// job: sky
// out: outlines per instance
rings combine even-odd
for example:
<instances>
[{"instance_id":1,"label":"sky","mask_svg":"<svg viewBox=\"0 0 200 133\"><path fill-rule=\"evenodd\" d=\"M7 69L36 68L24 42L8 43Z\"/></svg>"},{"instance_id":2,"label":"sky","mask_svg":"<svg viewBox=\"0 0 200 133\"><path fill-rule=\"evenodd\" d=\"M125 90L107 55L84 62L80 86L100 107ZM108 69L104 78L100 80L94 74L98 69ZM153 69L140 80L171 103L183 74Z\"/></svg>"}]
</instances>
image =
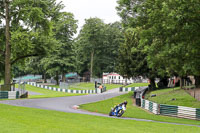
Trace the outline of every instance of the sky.
<instances>
[{"instance_id":1,"label":"sky","mask_svg":"<svg viewBox=\"0 0 200 133\"><path fill-rule=\"evenodd\" d=\"M116 0L57 0L58 2L62 1L65 6L65 7L64 11L73 13L75 17L76 20L78 20L78 24L79 28L78 30L80 30L83 25L85 21L84 20L89 18L92 17L97 17L101 19L106 23L111 23L116 21L120 21L120 17L117 14L117 12L115 8L117 5Z\"/></svg>"}]
</instances>

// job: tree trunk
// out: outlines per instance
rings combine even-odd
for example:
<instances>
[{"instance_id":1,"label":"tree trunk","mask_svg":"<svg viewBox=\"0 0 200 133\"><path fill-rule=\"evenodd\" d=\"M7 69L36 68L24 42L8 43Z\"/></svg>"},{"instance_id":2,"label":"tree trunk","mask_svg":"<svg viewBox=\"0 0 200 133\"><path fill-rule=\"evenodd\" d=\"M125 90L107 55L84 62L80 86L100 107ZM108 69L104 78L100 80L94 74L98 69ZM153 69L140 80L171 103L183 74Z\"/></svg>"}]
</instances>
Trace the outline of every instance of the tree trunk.
<instances>
[{"instance_id":1,"label":"tree trunk","mask_svg":"<svg viewBox=\"0 0 200 133\"><path fill-rule=\"evenodd\" d=\"M47 83L46 74L45 72L44 74L44 78L43 76L44 80L44 83Z\"/></svg>"},{"instance_id":2,"label":"tree trunk","mask_svg":"<svg viewBox=\"0 0 200 133\"><path fill-rule=\"evenodd\" d=\"M65 82L66 79L65 74L63 71L62 76L62 82Z\"/></svg>"},{"instance_id":3,"label":"tree trunk","mask_svg":"<svg viewBox=\"0 0 200 133\"><path fill-rule=\"evenodd\" d=\"M56 85L59 85L59 76L57 71L56 74Z\"/></svg>"},{"instance_id":4,"label":"tree trunk","mask_svg":"<svg viewBox=\"0 0 200 133\"><path fill-rule=\"evenodd\" d=\"M92 50L91 55L91 60L90 73L90 79L93 78L93 68L94 56L94 50Z\"/></svg>"},{"instance_id":5,"label":"tree trunk","mask_svg":"<svg viewBox=\"0 0 200 133\"><path fill-rule=\"evenodd\" d=\"M195 86L196 88L200 88L200 76L194 76L195 80Z\"/></svg>"},{"instance_id":6,"label":"tree trunk","mask_svg":"<svg viewBox=\"0 0 200 133\"><path fill-rule=\"evenodd\" d=\"M152 91L150 90L155 90L156 88L155 79L154 78L150 78L150 86L149 90Z\"/></svg>"},{"instance_id":7,"label":"tree trunk","mask_svg":"<svg viewBox=\"0 0 200 133\"><path fill-rule=\"evenodd\" d=\"M6 24L6 31L5 29L6 42L5 57L5 77L4 84L8 85L8 88L11 82L11 63L10 59L11 55L11 51L10 36L10 26L9 11L9 1L7 0L5 0L5 4L6 18L5 16Z\"/></svg>"},{"instance_id":8,"label":"tree trunk","mask_svg":"<svg viewBox=\"0 0 200 133\"><path fill-rule=\"evenodd\" d=\"M180 89L183 89L183 79L184 78L180 77Z\"/></svg>"}]
</instances>

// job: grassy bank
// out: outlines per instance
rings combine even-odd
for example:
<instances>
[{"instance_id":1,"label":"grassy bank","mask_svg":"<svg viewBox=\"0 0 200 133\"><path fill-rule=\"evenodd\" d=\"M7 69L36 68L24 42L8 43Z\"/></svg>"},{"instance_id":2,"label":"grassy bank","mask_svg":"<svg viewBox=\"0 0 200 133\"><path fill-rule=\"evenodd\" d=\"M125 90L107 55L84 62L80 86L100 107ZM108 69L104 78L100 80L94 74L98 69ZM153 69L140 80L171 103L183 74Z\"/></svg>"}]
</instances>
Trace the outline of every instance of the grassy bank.
<instances>
[{"instance_id":1,"label":"grassy bank","mask_svg":"<svg viewBox=\"0 0 200 133\"><path fill-rule=\"evenodd\" d=\"M134 133L132 132L141 133L184 133L200 133L200 128L196 127L186 126L182 126L167 124L158 123L150 122L145 122L129 120L125 120L108 118L95 116L67 113L54 111L35 109L31 108L19 107L12 106L0 104L0 127L2 133L122 133L120 132L127 133Z\"/></svg>"},{"instance_id":2,"label":"grassy bank","mask_svg":"<svg viewBox=\"0 0 200 133\"><path fill-rule=\"evenodd\" d=\"M176 105L180 106L184 106L196 108L200 108L200 102L198 101L187 93L187 92L182 89L178 88L170 88L168 89L164 89L153 91L149 94L147 94L146 98L152 101L162 104ZM156 94L156 97L149 97L153 94Z\"/></svg>"},{"instance_id":3,"label":"grassy bank","mask_svg":"<svg viewBox=\"0 0 200 133\"><path fill-rule=\"evenodd\" d=\"M102 113L104 114L108 114L111 108L112 107L126 100L128 101L127 109L123 117L130 117L135 118L146 119L158 121L169 122L179 123L192 124L196 124L200 125L200 121L199 121L184 119L177 118L164 116L156 115L150 113L140 108L133 105L132 104L133 102L131 97L132 95L132 93L130 93L128 94L122 95L117 97L102 101L94 103L87 104L81 105L81 108L89 111Z\"/></svg>"}]
</instances>

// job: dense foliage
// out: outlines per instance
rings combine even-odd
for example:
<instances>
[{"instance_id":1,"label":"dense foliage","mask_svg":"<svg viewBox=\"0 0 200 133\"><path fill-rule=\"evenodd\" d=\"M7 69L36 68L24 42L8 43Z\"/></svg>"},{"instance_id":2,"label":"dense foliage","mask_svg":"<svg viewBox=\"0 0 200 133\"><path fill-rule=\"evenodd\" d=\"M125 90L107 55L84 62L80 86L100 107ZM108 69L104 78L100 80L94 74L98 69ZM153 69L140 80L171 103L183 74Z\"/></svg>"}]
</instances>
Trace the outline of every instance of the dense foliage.
<instances>
[{"instance_id":1,"label":"dense foliage","mask_svg":"<svg viewBox=\"0 0 200 133\"><path fill-rule=\"evenodd\" d=\"M118 50L119 46L122 41L122 32L121 25L118 21L112 24L105 24L101 19L97 18L89 18L91 19L86 19L86 21L83 27L80 32L75 44L76 45L77 61L77 71L79 71L79 73L84 73L82 72L90 71L91 76L94 77L101 77L103 72L111 72L115 71L115 65L117 64Z\"/></svg>"},{"instance_id":2,"label":"dense foliage","mask_svg":"<svg viewBox=\"0 0 200 133\"><path fill-rule=\"evenodd\" d=\"M141 63L146 61L145 67L140 68L141 72L145 71L146 73L150 69L152 69L154 74L160 77L171 76L176 76L185 77L189 75L195 75L197 83L200 75L200 51L200 46L199 44L200 40L199 36L200 24L200 17L199 13L200 7L200 0L177 1L169 0L171 1L157 0L118 0L118 5L117 9L119 14L123 20L123 24L126 29L131 28L134 30L126 32L129 34L125 36L125 40L128 40L131 35L133 40L122 45L129 45L135 43L138 45L132 45L129 53L133 56L127 60L130 62L132 62L141 60L140 64ZM120 67L120 71L126 71L125 75L128 74L130 70L132 75L136 73L140 75L135 68L130 67ZM139 52L144 54L142 60L138 57L140 54L133 55ZM123 58L120 62L121 65L125 64ZM134 33L138 35L137 39L131 34L135 34ZM125 55L125 52L121 50L121 55Z\"/></svg>"}]
</instances>

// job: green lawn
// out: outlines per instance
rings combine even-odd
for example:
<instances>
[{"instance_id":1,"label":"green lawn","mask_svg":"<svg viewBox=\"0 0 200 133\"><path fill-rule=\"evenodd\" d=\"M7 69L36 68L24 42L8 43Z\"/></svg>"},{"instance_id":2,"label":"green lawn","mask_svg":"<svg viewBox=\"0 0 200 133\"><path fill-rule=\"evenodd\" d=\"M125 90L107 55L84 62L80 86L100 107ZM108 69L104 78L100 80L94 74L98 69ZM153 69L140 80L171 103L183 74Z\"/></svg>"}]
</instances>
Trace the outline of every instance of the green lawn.
<instances>
[{"instance_id":1,"label":"green lawn","mask_svg":"<svg viewBox=\"0 0 200 133\"><path fill-rule=\"evenodd\" d=\"M69 87L69 89L76 90L94 90L95 88L95 87L94 83L77 83L79 84L75 84ZM60 88L59 85L48 85L52 87Z\"/></svg>"},{"instance_id":2,"label":"green lawn","mask_svg":"<svg viewBox=\"0 0 200 133\"><path fill-rule=\"evenodd\" d=\"M0 80L0 85L4 84L4 81L2 80Z\"/></svg>"},{"instance_id":3,"label":"green lawn","mask_svg":"<svg viewBox=\"0 0 200 133\"><path fill-rule=\"evenodd\" d=\"M75 90L94 90L95 88L95 84L93 83L81 83L74 85L70 86L69 90L70 89ZM108 90L121 87L123 85L113 84L103 84L105 85L107 90ZM48 86L59 88L59 85L50 85Z\"/></svg>"},{"instance_id":4,"label":"green lawn","mask_svg":"<svg viewBox=\"0 0 200 133\"><path fill-rule=\"evenodd\" d=\"M184 119L177 118L164 116L156 115L150 113L140 108L133 105L132 106L132 102L133 104L131 96L133 96L132 95L131 91L130 93L113 98L107 100L94 103L86 104L80 106L81 108L89 111L102 113L104 114L108 114L110 111L111 107L115 107L113 106L116 105L126 100L128 101L127 109L123 117L130 117L135 118L146 119L158 121L171 122L179 123L194 124L199 124L200 126L200 121L199 121Z\"/></svg>"},{"instance_id":5,"label":"green lawn","mask_svg":"<svg viewBox=\"0 0 200 133\"><path fill-rule=\"evenodd\" d=\"M150 122L145 122L129 120L116 119L103 117L94 116L78 114L68 113L61 112L29 108L12 106L0 104L0 127L2 133L200 133L200 128L196 127L189 126L185 126L166 124Z\"/></svg>"},{"instance_id":6,"label":"green lawn","mask_svg":"<svg viewBox=\"0 0 200 133\"><path fill-rule=\"evenodd\" d=\"M148 86L149 83L135 83L131 84L124 87L137 87Z\"/></svg>"},{"instance_id":7,"label":"green lawn","mask_svg":"<svg viewBox=\"0 0 200 133\"><path fill-rule=\"evenodd\" d=\"M147 99L148 99L155 102L162 104L176 105L180 106L184 106L196 108L200 108L200 102L195 99L182 89L176 88L172 89L174 88L170 88L168 89L164 89L153 91L145 97L147 97ZM158 95L155 97L151 97L149 96L153 94L154 94ZM173 98L177 100L172 100Z\"/></svg>"},{"instance_id":8,"label":"green lawn","mask_svg":"<svg viewBox=\"0 0 200 133\"><path fill-rule=\"evenodd\" d=\"M71 96L80 95L82 94L77 94L67 93L54 91L41 88L35 87L36 86L26 85L26 90L30 91L35 92L41 93L43 95L29 95L28 99L29 98L47 98L54 97L58 97Z\"/></svg>"},{"instance_id":9,"label":"green lawn","mask_svg":"<svg viewBox=\"0 0 200 133\"><path fill-rule=\"evenodd\" d=\"M106 86L106 90L108 90L121 87L123 85L117 84L103 84Z\"/></svg>"}]
</instances>

